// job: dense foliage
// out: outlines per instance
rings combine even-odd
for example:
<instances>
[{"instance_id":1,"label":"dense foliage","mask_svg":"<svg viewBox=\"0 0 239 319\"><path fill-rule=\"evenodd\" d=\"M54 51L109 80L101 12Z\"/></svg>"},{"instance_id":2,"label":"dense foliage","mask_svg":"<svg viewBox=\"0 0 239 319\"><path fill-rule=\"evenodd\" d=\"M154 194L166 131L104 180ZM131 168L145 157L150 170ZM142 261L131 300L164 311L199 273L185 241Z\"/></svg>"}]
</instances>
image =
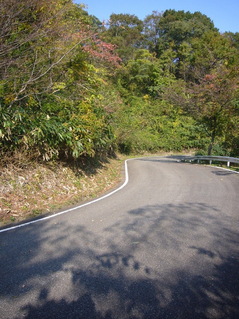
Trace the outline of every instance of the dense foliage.
<instances>
[{"instance_id":1,"label":"dense foliage","mask_svg":"<svg viewBox=\"0 0 239 319\"><path fill-rule=\"evenodd\" d=\"M142 21L134 15L124 14L112 14L108 23L103 24L95 17L89 15L82 5L78 5L69 0L2 0L0 10L0 142L2 156L25 151L32 158L41 158L45 160L109 154L117 150L124 152L195 149L209 153L239 155L239 33L230 33L220 34L210 19L199 12L192 13L182 11L168 10L163 13L155 11Z\"/></svg>"}]
</instances>

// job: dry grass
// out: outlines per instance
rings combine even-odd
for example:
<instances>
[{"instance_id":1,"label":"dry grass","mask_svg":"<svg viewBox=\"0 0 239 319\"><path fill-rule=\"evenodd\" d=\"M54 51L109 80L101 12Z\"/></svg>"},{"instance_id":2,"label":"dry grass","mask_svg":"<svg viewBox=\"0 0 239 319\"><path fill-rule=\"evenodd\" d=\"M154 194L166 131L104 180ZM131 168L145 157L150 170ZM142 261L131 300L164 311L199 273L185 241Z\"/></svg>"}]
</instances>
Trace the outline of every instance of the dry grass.
<instances>
[{"instance_id":1,"label":"dry grass","mask_svg":"<svg viewBox=\"0 0 239 319\"><path fill-rule=\"evenodd\" d=\"M88 163L87 161L81 163L81 165L71 165L57 162L45 163L37 163L20 154L14 159L1 161L0 170L0 227L15 222L19 222L26 219L49 213L55 212L73 205L78 204L101 195L118 185L122 179L123 162L127 157L119 154L117 159L107 159L107 161L101 161ZM153 156L174 155L168 153L146 154L144 153L137 156Z\"/></svg>"},{"instance_id":2,"label":"dry grass","mask_svg":"<svg viewBox=\"0 0 239 319\"><path fill-rule=\"evenodd\" d=\"M74 166L67 166L62 163L50 163L46 164L28 163L25 165L9 164L1 167L0 174L0 226L14 222L18 222L38 215L56 211L62 208L88 200L101 194L116 186L120 181L122 177L122 165L123 157L116 159L110 159L106 162L101 162L96 165L91 165L81 168Z\"/></svg>"}]
</instances>

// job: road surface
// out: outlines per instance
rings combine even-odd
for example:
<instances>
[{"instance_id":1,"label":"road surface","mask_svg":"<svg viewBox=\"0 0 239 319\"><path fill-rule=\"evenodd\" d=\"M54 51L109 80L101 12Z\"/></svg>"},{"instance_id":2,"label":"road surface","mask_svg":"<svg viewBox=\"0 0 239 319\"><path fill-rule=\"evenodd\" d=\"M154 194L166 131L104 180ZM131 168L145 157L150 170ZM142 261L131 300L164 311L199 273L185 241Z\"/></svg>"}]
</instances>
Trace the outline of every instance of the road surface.
<instances>
[{"instance_id":1,"label":"road surface","mask_svg":"<svg viewBox=\"0 0 239 319\"><path fill-rule=\"evenodd\" d=\"M0 319L38 318L115 319L127 318L136 319L202 319L211 318L234 319L239 318L239 174L210 167L181 163L174 158L153 157L128 161L129 182L125 187L107 198L56 217L19 228L0 233Z\"/></svg>"}]
</instances>

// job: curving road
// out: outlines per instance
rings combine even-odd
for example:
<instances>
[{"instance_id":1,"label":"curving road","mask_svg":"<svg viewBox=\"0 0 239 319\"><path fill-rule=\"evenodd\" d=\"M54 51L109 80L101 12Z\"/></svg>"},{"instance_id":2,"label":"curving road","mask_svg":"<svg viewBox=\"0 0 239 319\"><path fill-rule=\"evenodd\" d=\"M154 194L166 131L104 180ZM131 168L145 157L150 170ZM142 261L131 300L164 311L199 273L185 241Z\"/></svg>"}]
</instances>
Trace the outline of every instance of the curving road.
<instances>
[{"instance_id":1,"label":"curving road","mask_svg":"<svg viewBox=\"0 0 239 319\"><path fill-rule=\"evenodd\" d=\"M115 318L148 319L202 319L211 318L234 319L239 318L239 174L210 167L180 163L173 157L166 158L155 157L128 161L129 182L123 189L102 200L59 216L20 228L0 233L0 319L42 318L111 319Z\"/></svg>"}]
</instances>

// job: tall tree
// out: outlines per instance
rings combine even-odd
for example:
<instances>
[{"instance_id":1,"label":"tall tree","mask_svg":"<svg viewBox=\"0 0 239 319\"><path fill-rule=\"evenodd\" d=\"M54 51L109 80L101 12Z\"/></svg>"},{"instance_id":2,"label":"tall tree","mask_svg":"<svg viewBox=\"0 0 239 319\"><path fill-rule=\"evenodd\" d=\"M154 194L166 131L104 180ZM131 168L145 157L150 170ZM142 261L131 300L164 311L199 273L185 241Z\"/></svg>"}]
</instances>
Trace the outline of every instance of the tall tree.
<instances>
[{"instance_id":1,"label":"tall tree","mask_svg":"<svg viewBox=\"0 0 239 319\"><path fill-rule=\"evenodd\" d=\"M93 38L94 34L86 25L84 12L79 6L73 5L71 0L52 0L48 1L44 0L34 0L30 3L25 0L20 1L12 0L8 1L4 0L1 9L1 36L0 41L1 67L1 78L5 83L6 92L9 91L6 102L11 104L21 100L31 95L36 95L54 90L54 82L58 81L60 77L65 72L59 68L65 63L66 59L71 57L77 47L88 42ZM18 75L16 78L16 71Z\"/></svg>"},{"instance_id":2,"label":"tall tree","mask_svg":"<svg viewBox=\"0 0 239 319\"><path fill-rule=\"evenodd\" d=\"M211 155L212 150L216 137L223 136L227 133L228 129L232 126L234 117L239 114L239 108L238 104L239 94L239 76L238 69L228 69L224 66L220 66L210 74L204 76L199 83L192 84L188 90L190 96L187 109L198 121L203 123L207 129L211 139L208 149L208 155Z\"/></svg>"},{"instance_id":3,"label":"tall tree","mask_svg":"<svg viewBox=\"0 0 239 319\"><path fill-rule=\"evenodd\" d=\"M222 65L224 65L228 68L233 67L238 65L239 61L239 57L238 50L234 47L229 39L223 35L217 32L209 31L204 33L202 37L193 39L191 44L191 48L190 67L188 71L190 74L190 78L195 80L203 78L207 74L216 69Z\"/></svg>"},{"instance_id":4,"label":"tall tree","mask_svg":"<svg viewBox=\"0 0 239 319\"><path fill-rule=\"evenodd\" d=\"M150 52L158 52L159 39L160 29L159 23L161 18L162 18L163 13L159 13L158 11L153 11L152 14L146 16L146 17L144 20L144 27L143 31L145 36L145 45L147 49L149 49Z\"/></svg>"},{"instance_id":5,"label":"tall tree","mask_svg":"<svg viewBox=\"0 0 239 319\"><path fill-rule=\"evenodd\" d=\"M190 13L190 12L170 10L166 10L163 15L159 22L159 33L160 37L164 40L174 40L175 45L179 45L184 41L188 41L193 38L202 36L206 31L211 30L215 31L217 30L214 25L210 18L203 14L199 12Z\"/></svg>"},{"instance_id":6,"label":"tall tree","mask_svg":"<svg viewBox=\"0 0 239 319\"><path fill-rule=\"evenodd\" d=\"M128 61L126 65L118 71L118 80L123 87L135 95L140 96L148 95L153 98L157 98L161 97L164 90L174 79L173 75L164 71L160 62L155 56L145 49L139 49L135 55L134 59Z\"/></svg>"},{"instance_id":7,"label":"tall tree","mask_svg":"<svg viewBox=\"0 0 239 319\"><path fill-rule=\"evenodd\" d=\"M117 65L120 59L113 53L113 46L102 41L97 31L92 17L88 16L81 6L76 5L70 0L34 0L30 3L25 0L2 0L3 4L0 8L1 35L0 40L1 67L0 76L0 140L1 150L13 150L19 148L30 149L46 159L56 156L61 152L77 157L83 154L91 155L104 144L107 137L106 121L103 109L95 108L91 96L97 93L102 81L97 74L96 67L100 67L99 61L103 61Z\"/></svg>"},{"instance_id":8,"label":"tall tree","mask_svg":"<svg viewBox=\"0 0 239 319\"><path fill-rule=\"evenodd\" d=\"M187 77L186 71L190 64L190 56L192 51L191 44L192 40L195 39L201 38L206 32L211 31L217 32L217 30L214 26L213 22L205 15L199 12L192 13L183 11L167 10L162 14L154 13L145 20L146 28L149 21L153 26L154 36L151 41L150 49L155 53L158 58L165 56L165 52L173 51L174 52L173 56L174 70L176 76L186 79Z\"/></svg>"},{"instance_id":9,"label":"tall tree","mask_svg":"<svg viewBox=\"0 0 239 319\"><path fill-rule=\"evenodd\" d=\"M195 82L186 83L180 79L171 86L166 92L165 96L173 105L181 106L184 111L192 116L196 120L198 124L202 125L210 139L210 142L208 146L208 155L211 155L216 139L224 139L228 135L228 130L231 130L235 123L234 118L239 116L239 106L238 102L239 96L239 71L237 67L229 68L224 65L218 65L218 66L203 76Z\"/></svg>"},{"instance_id":10,"label":"tall tree","mask_svg":"<svg viewBox=\"0 0 239 319\"><path fill-rule=\"evenodd\" d=\"M237 48L239 51L239 32L234 33L232 32L228 32L224 33L224 36L230 40L233 46Z\"/></svg>"},{"instance_id":11,"label":"tall tree","mask_svg":"<svg viewBox=\"0 0 239 319\"><path fill-rule=\"evenodd\" d=\"M141 45L143 40L142 30L143 32L143 23L137 16L128 14L112 14L108 22L108 27L104 34L104 39L109 42L117 46L117 52L124 62L132 58L134 53Z\"/></svg>"}]
</instances>

